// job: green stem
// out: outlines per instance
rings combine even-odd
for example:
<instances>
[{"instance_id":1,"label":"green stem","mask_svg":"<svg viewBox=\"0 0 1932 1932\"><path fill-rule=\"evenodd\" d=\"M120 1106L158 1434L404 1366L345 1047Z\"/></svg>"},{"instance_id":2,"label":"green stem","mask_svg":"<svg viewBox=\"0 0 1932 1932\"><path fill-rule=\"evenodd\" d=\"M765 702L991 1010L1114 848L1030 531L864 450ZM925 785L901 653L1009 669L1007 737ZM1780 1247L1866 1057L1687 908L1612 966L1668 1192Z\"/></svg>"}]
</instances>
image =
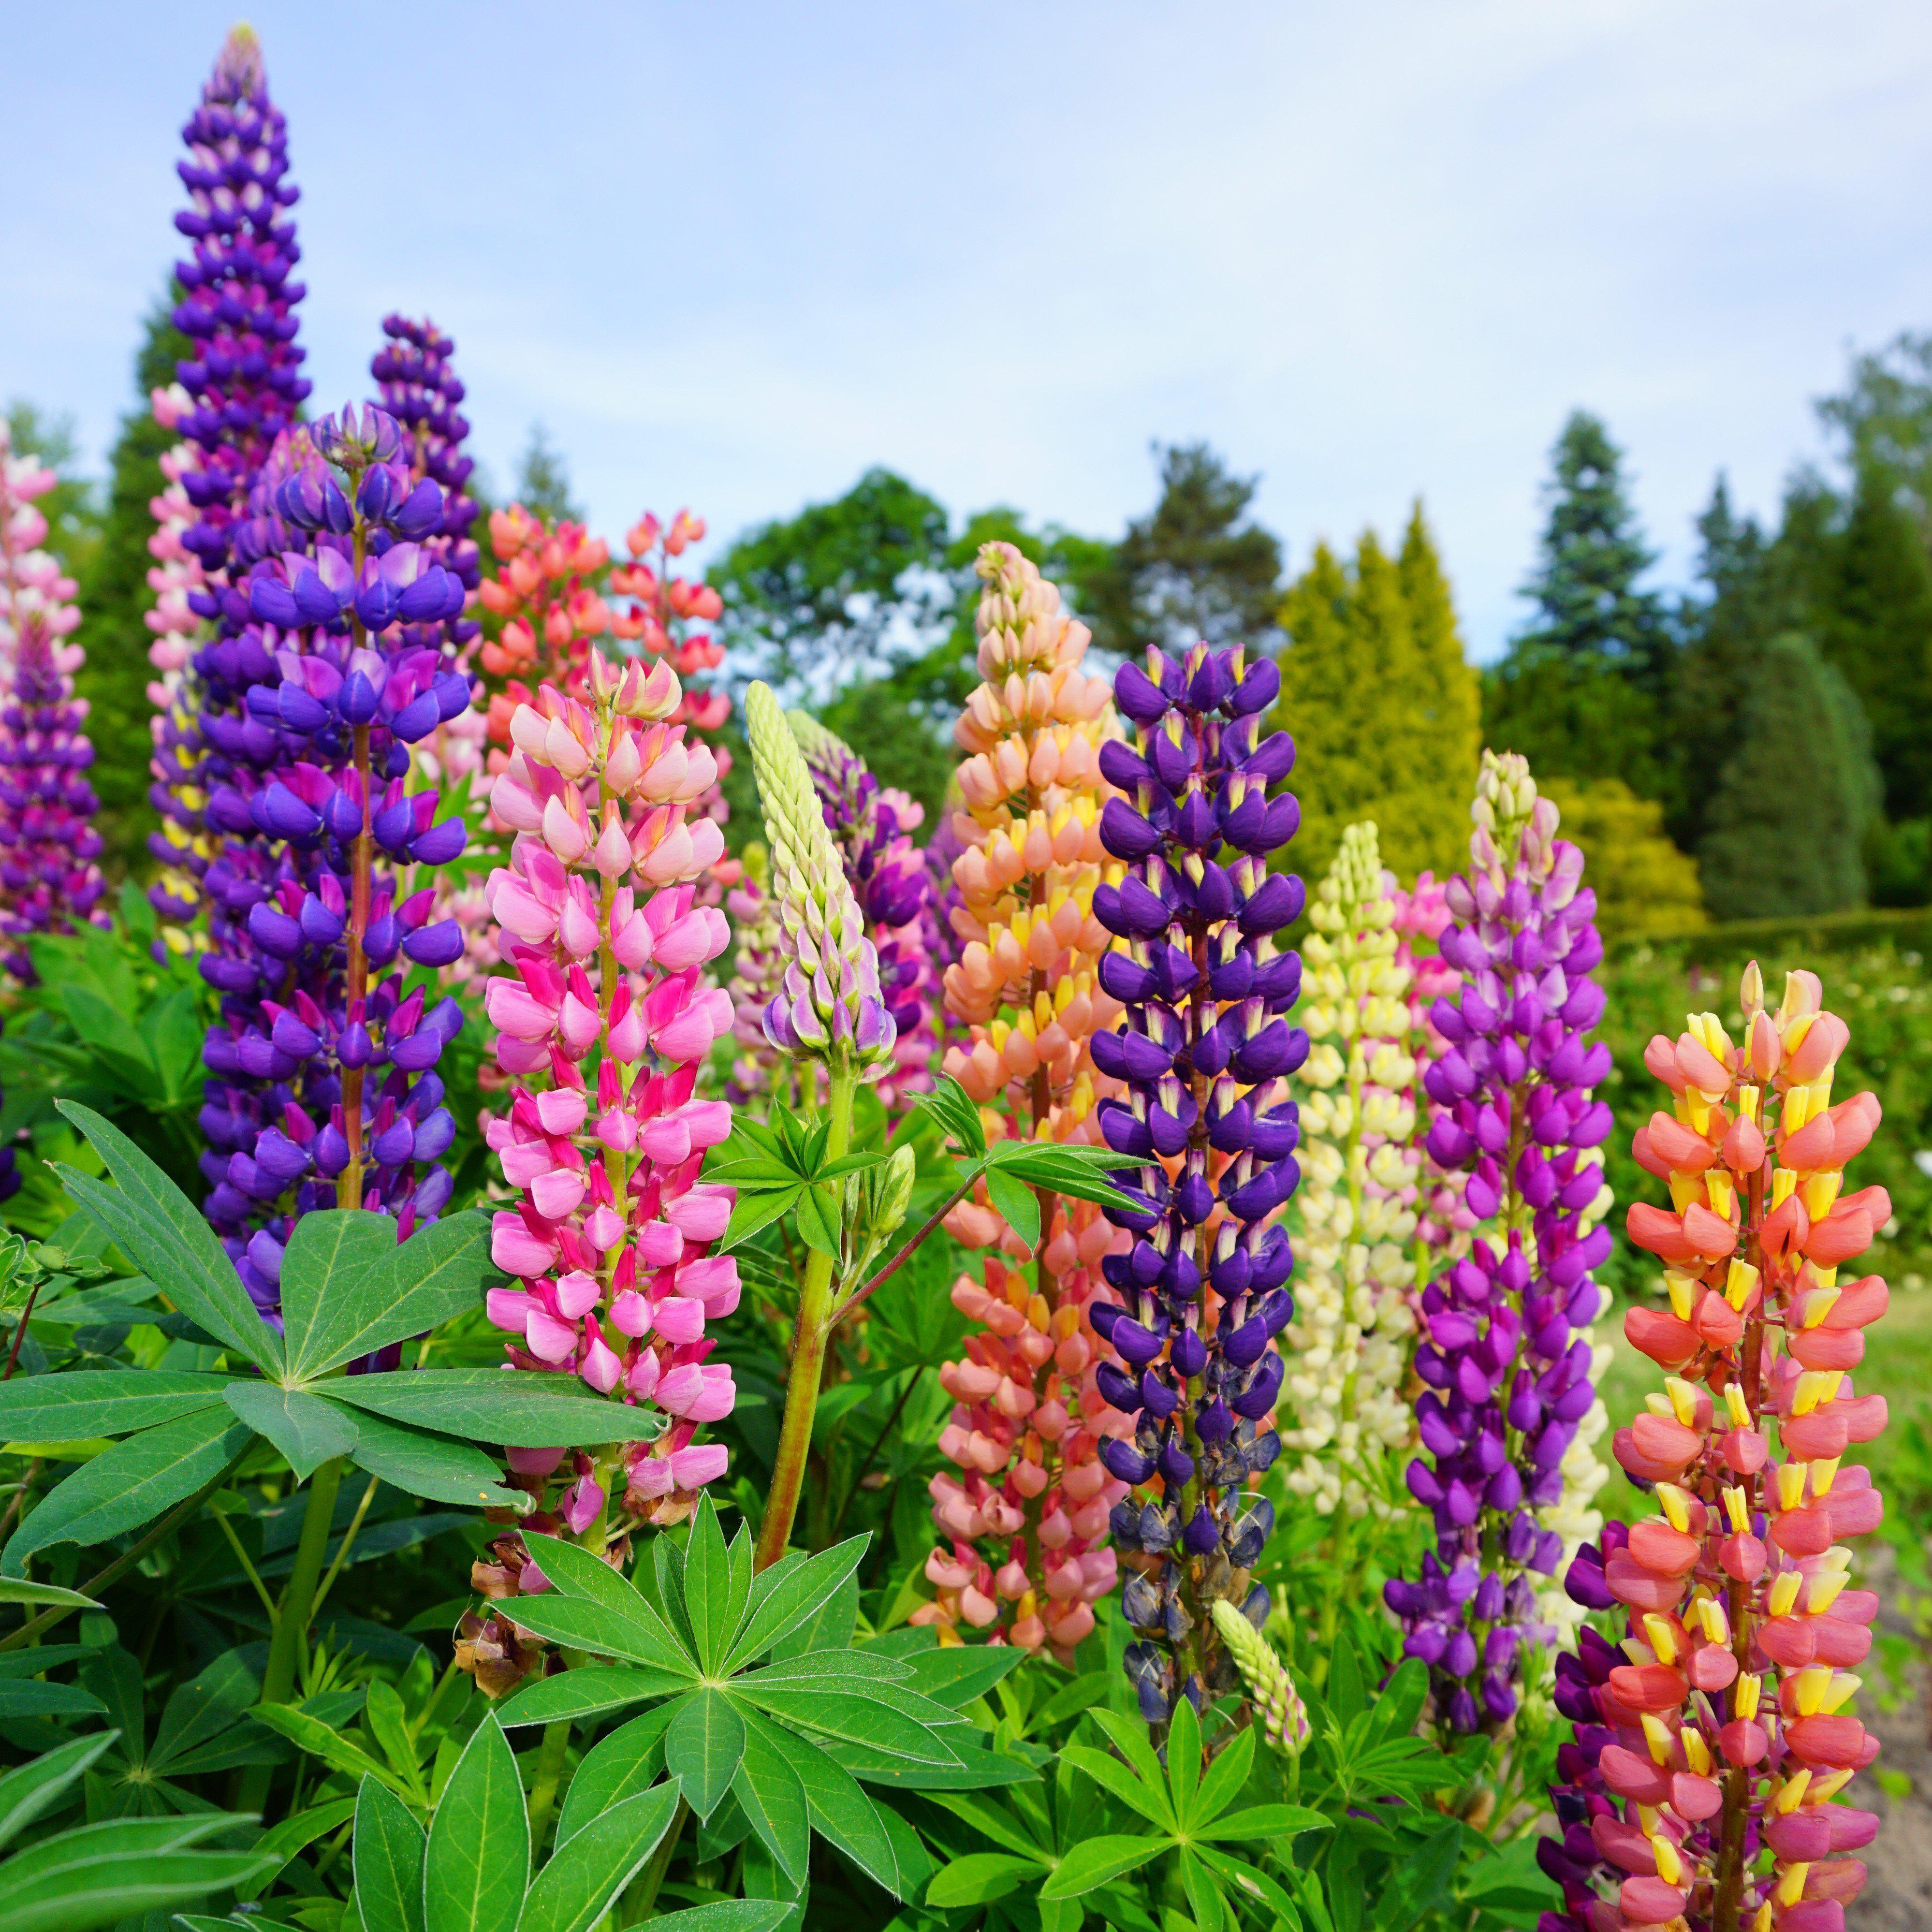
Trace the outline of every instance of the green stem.
<instances>
[{"instance_id":1,"label":"green stem","mask_svg":"<svg viewBox=\"0 0 1932 1932\"><path fill-rule=\"evenodd\" d=\"M690 1811L688 1803L681 1798L670 1826L643 1873L633 1883L630 1894L634 1924L654 1915L655 1901L666 1876Z\"/></svg>"},{"instance_id":2,"label":"green stem","mask_svg":"<svg viewBox=\"0 0 1932 1932\"><path fill-rule=\"evenodd\" d=\"M274 1623L260 1701L263 1705L286 1704L295 1686L298 1663L313 1612L344 1462L340 1458L330 1458L314 1471L294 1566ZM272 1766L250 1766L238 1787L237 1809L260 1814L266 1798L272 1774Z\"/></svg>"},{"instance_id":3,"label":"green stem","mask_svg":"<svg viewBox=\"0 0 1932 1932\"><path fill-rule=\"evenodd\" d=\"M370 1509L380 1484L380 1478L372 1476L342 1538L334 1558L316 1591L310 1612L311 1620L318 1615L345 1562L352 1545Z\"/></svg>"},{"instance_id":4,"label":"green stem","mask_svg":"<svg viewBox=\"0 0 1932 1932\"><path fill-rule=\"evenodd\" d=\"M808 1259L796 1316L784 1410L771 1486L756 1552L754 1568L761 1572L780 1559L788 1546L803 1486L831 1322L832 1258L814 1250ZM856 1071L842 1066L832 1074L828 1108L830 1131L825 1155L829 1162L842 1159L848 1150L856 1080Z\"/></svg>"},{"instance_id":5,"label":"green stem","mask_svg":"<svg viewBox=\"0 0 1932 1932\"><path fill-rule=\"evenodd\" d=\"M980 1170L976 1166L972 1177L954 1191L884 1267L852 1294L839 1306L833 1318L834 1324L846 1318L902 1267L970 1190L973 1178L976 1178Z\"/></svg>"},{"instance_id":6,"label":"green stem","mask_svg":"<svg viewBox=\"0 0 1932 1932\"><path fill-rule=\"evenodd\" d=\"M545 1725L529 1799L529 1822L532 1853L541 1850L551 1808L555 1804L572 1728L572 1720L565 1718Z\"/></svg>"},{"instance_id":7,"label":"green stem","mask_svg":"<svg viewBox=\"0 0 1932 1932\"><path fill-rule=\"evenodd\" d=\"M242 1450L215 1477L161 1520L151 1531L104 1570L76 1587L78 1594L91 1598L111 1585L182 1523L190 1518L232 1475L256 1442L252 1436ZM0 1642L0 1652L20 1648L70 1614L79 1606L56 1605L32 1619Z\"/></svg>"}]
</instances>

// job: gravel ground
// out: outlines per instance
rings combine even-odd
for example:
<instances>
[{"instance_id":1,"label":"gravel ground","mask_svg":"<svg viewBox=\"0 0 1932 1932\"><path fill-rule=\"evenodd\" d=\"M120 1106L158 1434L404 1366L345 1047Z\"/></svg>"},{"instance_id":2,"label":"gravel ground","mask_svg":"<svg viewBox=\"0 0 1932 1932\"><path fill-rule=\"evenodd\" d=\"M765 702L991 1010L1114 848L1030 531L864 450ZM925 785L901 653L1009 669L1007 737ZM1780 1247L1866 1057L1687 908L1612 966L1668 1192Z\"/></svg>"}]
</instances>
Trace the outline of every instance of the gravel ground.
<instances>
[{"instance_id":1,"label":"gravel ground","mask_svg":"<svg viewBox=\"0 0 1932 1932\"><path fill-rule=\"evenodd\" d=\"M1897 1711L1880 1712L1870 1694L1861 1699L1862 1722L1882 1740L1882 1750L1876 1765L1895 1786L1898 1776L1910 1778L1911 1788L1901 1796L1888 1796L1872 1775L1855 1780L1847 1794L1852 1804L1876 1813L1881 1820L1879 1835L1864 1855L1870 1875L1867 1889L1846 1912L1848 1932L1928 1932L1932 1927L1932 1745L1928 1745L1928 1715L1932 1714L1932 1684L1927 1681L1932 1658L1921 1657L1910 1696ZM1866 1570L1872 1586L1886 1594L1891 1553L1882 1547L1872 1552ZM1882 1612L1886 1623L1903 1631L1904 1621ZM1869 1664L1863 1672L1869 1683L1876 1673Z\"/></svg>"}]
</instances>

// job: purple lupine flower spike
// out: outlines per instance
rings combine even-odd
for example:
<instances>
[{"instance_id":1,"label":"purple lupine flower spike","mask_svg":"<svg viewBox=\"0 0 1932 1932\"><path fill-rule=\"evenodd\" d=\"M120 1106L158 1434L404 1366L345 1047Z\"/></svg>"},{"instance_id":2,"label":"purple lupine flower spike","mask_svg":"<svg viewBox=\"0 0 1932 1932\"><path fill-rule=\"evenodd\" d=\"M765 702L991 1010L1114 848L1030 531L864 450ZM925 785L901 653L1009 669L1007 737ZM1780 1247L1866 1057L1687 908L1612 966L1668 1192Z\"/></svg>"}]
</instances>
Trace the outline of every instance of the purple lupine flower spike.
<instances>
[{"instance_id":1,"label":"purple lupine flower spike","mask_svg":"<svg viewBox=\"0 0 1932 1932\"><path fill-rule=\"evenodd\" d=\"M1275 937L1302 909L1301 882L1267 865L1300 821L1292 795L1268 796L1292 768L1294 748L1285 733L1255 743L1258 722L1280 686L1274 664L1199 644L1178 662L1156 650L1118 674L1115 703L1138 727L1138 752L1117 740L1102 748L1101 770L1120 793L1103 810L1101 838L1126 872L1094 892L1094 915L1124 944L1100 959L1101 985L1126 1007L1121 1030L1093 1036L1095 1065L1127 1090L1096 1110L1106 1144L1136 1162L1113 1177L1136 1204L1106 1213L1136 1237L1130 1250L1102 1262L1120 1305L1095 1306L1093 1322L1126 1366L1101 1365L1100 1388L1112 1406L1138 1419L1133 1436L1102 1443L1101 1457L1115 1478L1136 1485L1161 1477L1160 1499L1124 1499L1112 1513L1115 1544L1136 1554L1122 1606L1139 1635L1126 1654L1144 1715L1163 1722L1182 1695L1197 1704L1240 1688L1241 1678L1209 1615L1214 1599L1230 1600L1258 1626L1269 1604L1250 1572L1273 1526L1272 1507L1245 1488L1280 1453L1270 1417L1284 1368L1274 1342L1290 1318L1292 1252L1278 1214L1297 1184L1298 1116L1286 1082L1306 1057L1308 1039L1288 1018L1300 986L1299 956L1278 951Z\"/></svg>"},{"instance_id":2,"label":"purple lupine flower spike","mask_svg":"<svg viewBox=\"0 0 1932 1932\"><path fill-rule=\"evenodd\" d=\"M1430 1665L1438 1718L1454 1731L1496 1730L1516 1714L1527 1652L1550 1640L1556 1591L1535 1580L1554 1576L1600 1520L1584 1508L1602 1472L1588 1444L1602 1424L1590 1328L1605 1302L1591 1274L1611 1250L1599 1148L1610 1130L1610 1110L1592 1092L1610 1072L1609 1048L1587 1041L1605 1001L1592 974L1603 953L1579 850L1556 838L1556 808L1538 797L1522 760L1485 754L1469 872L1450 880L1441 956L1463 977L1430 1016L1448 1046L1424 1075L1425 1090L1441 1109L1426 1144L1442 1168L1467 1169L1466 1208L1490 1228L1422 1294L1418 1416L1423 1451L1407 1472L1410 1492L1433 1511L1437 1540L1419 1581L1389 1581L1384 1600L1406 1625L1406 1651Z\"/></svg>"},{"instance_id":3,"label":"purple lupine flower spike","mask_svg":"<svg viewBox=\"0 0 1932 1932\"><path fill-rule=\"evenodd\" d=\"M300 254L288 212L299 194L288 174L286 120L268 99L260 47L251 29L239 26L230 34L183 134L189 157L177 166L190 200L175 224L194 243L192 259L175 267L184 295L172 318L196 346L176 368L189 401L170 410L184 452L178 481L196 516L178 540L200 565L200 580L184 598L194 616L214 627L215 640L193 658L194 690L186 701L173 692L156 718L152 800L164 823L148 843L164 871L149 896L164 917L178 918L200 898L199 886L222 842L222 828L208 824L201 800L239 755L248 759L261 750L240 718L242 693L260 665L256 652L236 647L253 622L245 580L278 537L272 508L256 490L262 467L311 388L299 371L305 352L295 341L303 285L291 278ZM213 718L236 728L208 734Z\"/></svg>"}]
</instances>

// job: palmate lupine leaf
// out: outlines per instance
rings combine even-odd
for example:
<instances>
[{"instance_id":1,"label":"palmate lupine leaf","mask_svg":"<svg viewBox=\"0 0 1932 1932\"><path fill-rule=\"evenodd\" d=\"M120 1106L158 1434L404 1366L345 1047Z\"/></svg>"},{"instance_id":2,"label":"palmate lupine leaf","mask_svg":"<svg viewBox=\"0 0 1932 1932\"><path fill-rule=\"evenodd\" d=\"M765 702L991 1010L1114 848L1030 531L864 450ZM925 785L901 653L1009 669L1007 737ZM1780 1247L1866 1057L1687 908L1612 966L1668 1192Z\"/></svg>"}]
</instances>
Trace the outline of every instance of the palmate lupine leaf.
<instances>
[{"instance_id":1,"label":"palmate lupine leaf","mask_svg":"<svg viewBox=\"0 0 1932 1932\"><path fill-rule=\"evenodd\" d=\"M515 1694L500 1712L510 1729L652 1702L660 1707L614 1732L586 1758L560 1821L560 1843L584 1829L599 1806L650 1788L661 1773L675 1780L700 1818L712 1817L729 1793L773 1862L793 1885L802 1882L813 1828L896 1894L903 1888L891 1825L862 1790L861 1778L902 1772L977 1784L1034 1776L1031 1768L982 1750L974 1728L929 1688L967 1700L1010 1665L989 1672L969 1652L959 1666L924 1669L884 1651L849 1649L850 1616L830 1645L797 1652L790 1642L844 1592L868 1539L860 1537L812 1558L792 1556L754 1577L748 1532L742 1526L728 1546L709 1498L702 1500L685 1550L656 1542L656 1601L607 1564L573 1544L532 1534L530 1552L554 1588L517 1602L518 1622L539 1634L612 1661L561 1672Z\"/></svg>"},{"instance_id":2,"label":"palmate lupine leaf","mask_svg":"<svg viewBox=\"0 0 1932 1932\"><path fill-rule=\"evenodd\" d=\"M451 1216L399 1246L386 1217L323 1210L300 1222L284 1260L286 1342L263 1322L202 1219L172 1182L128 1138L83 1106L62 1104L110 1168L114 1185L64 1169L63 1176L88 1219L143 1271L146 1291L164 1292L222 1348L260 1375L94 1370L16 1376L0 1386L0 1441L68 1444L126 1438L82 1463L28 1514L0 1555L0 1572L19 1580L33 1553L61 1542L96 1545L145 1527L216 1480L260 1437L274 1446L301 1481L326 1460L343 1457L398 1488L436 1502L528 1510L529 1496L506 1485L484 1447L592 1446L621 1431L623 1412L568 1377L538 1378L488 1370L437 1370L342 1376L341 1364L477 1305L489 1273L487 1222L479 1215Z\"/></svg>"}]
</instances>

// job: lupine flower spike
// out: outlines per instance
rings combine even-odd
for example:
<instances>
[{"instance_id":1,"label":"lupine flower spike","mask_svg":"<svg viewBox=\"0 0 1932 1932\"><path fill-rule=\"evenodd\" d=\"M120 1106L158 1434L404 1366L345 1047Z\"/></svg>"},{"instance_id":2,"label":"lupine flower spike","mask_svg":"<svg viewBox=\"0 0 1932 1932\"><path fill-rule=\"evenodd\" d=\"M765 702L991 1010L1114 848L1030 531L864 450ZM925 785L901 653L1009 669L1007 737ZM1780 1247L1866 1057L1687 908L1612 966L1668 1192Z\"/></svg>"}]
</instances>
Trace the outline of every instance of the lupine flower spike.
<instances>
[{"instance_id":1,"label":"lupine flower spike","mask_svg":"<svg viewBox=\"0 0 1932 1932\"><path fill-rule=\"evenodd\" d=\"M1387 1456L1408 1442L1412 1414L1401 1394L1415 1322L1408 1295L1414 1277L1417 1174L1422 1157L1414 1141L1416 1064L1408 1050L1409 971L1397 961L1394 919L1372 823L1352 825L1309 912L1313 932L1306 944L1304 1020L1312 1042L1301 1074L1304 1184L1298 1199L1304 1230L1294 1320L1285 1334L1292 1365L1286 1384L1295 1426L1282 1432L1283 1448L1300 1454L1286 1473L1288 1487L1324 1516L1390 1511Z\"/></svg>"},{"instance_id":2,"label":"lupine flower spike","mask_svg":"<svg viewBox=\"0 0 1932 1932\"><path fill-rule=\"evenodd\" d=\"M740 1294L735 1258L711 1252L729 1220L733 1191L699 1180L705 1150L729 1136L728 1105L696 1096L699 1070L733 1018L728 995L706 985L704 970L730 944L724 914L694 902L700 880L723 851L717 826L691 814L716 777L707 751L686 747L677 680L666 666L612 665L593 651L585 668L588 704L547 686L509 721L514 752L492 790L495 814L515 830L508 864L492 872L487 891L507 970L484 983L497 1066L512 1083L509 1108L491 1120L487 1136L518 1202L494 1217L492 1257L516 1282L488 1296L489 1318L514 1337L506 1353L520 1370L572 1374L626 1408L609 1450L512 1452L512 1469L542 1503L554 1476L564 1487L526 1526L580 1532L602 1520L617 1542L631 1523L673 1524L688 1517L700 1489L725 1472L726 1450L694 1438L734 1406L731 1369L714 1360L706 1325L733 1312ZM466 1624L467 1659L485 1684L506 1688L530 1663L502 1612ZM546 1587L514 1532L496 1539L476 1581L496 1598Z\"/></svg>"},{"instance_id":3,"label":"lupine flower spike","mask_svg":"<svg viewBox=\"0 0 1932 1932\"><path fill-rule=\"evenodd\" d=\"M1604 1476L1588 1442L1603 1421L1592 1380L1598 1366L1590 1328L1605 1302L1590 1273L1610 1252L1610 1232L1596 1223L1609 1205L1598 1150L1611 1129L1610 1108L1592 1094L1610 1070L1608 1047L1586 1038L1603 1012L1604 992L1590 976L1602 955L1580 850L1555 837L1558 815L1519 758L1484 754L1469 872L1450 881L1442 957L1464 975L1458 992L1436 1002L1430 1018L1450 1047L1426 1072L1426 1091L1444 1111L1429 1130L1428 1152L1443 1168L1466 1168L1466 1206L1492 1228L1422 1293L1424 1336L1415 1353L1422 1456L1408 1466L1409 1490L1434 1512L1437 1539L1418 1581L1390 1580L1384 1599L1406 1628L1406 1651L1430 1665L1438 1721L1451 1731L1498 1730L1515 1715L1532 1652L1547 1645L1568 1599L1538 1588L1598 1526L1587 1501Z\"/></svg>"},{"instance_id":4,"label":"lupine flower spike","mask_svg":"<svg viewBox=\"0 0 1932 1932\"><path fill-rule=\"evenodd\" d=\"M1264 1739L1275 1750L1291 1756L1298 1754L1312 1736L1312 1727L1288 1670L1265 1636L1230 1601L1220 1598L1210 1605L1214 1627L1232 1657L1262 1725Z\"/></svg>"},{"instance_id":5,"label":"lupine flower spike","mask_svg":"<svg viewBox=\"0 0 1932 1932\"><path fill-rule=\"evenodd\" d=\"M1879 1603L1874 1592L1849 1588L1851 1538L1876 1528L1883 1511L1867 1469L1843 1461L1848 1447L1876 1438L1887 1420L1884 1398L1856 1394L1850 1374L1864 1355L1864 1330L1886 1312L1888 1293L1880 1276L1840 1280L1892 1211L1881 1186L1844 1193L1844 1168L1876 1132L1881 1108L1868 1091L1832 1102L1834 1074L1850 1035L1812 973L1792 972L1772 1013L1754 962L1740 986L1744 1037L1735 1044L1714 1013L1692 1014L1678 1039L1654 1038L1644 1057L1672 1098L1634 1136L1636 1159L1670 1188L1670 1207L1631 1206L1630 1237L1664 1263L1669 1308L1633 1308L1625 1321L1630 1341L1666 1372L1664 1388L1615 1439L1618 1462L1655 1496L1660 1513L1578 1558L1570 1587L1592 1610L1624 1606L1629 1634L1617 1649L1595 1640L1562 1664L1560 1704L1578 1728L1559 1760L1561 1838L1539 1847L1544 1867L1564 1886L1564 1912L1544 1915L1544 1932L1614 1932L1668 1922L1750 1932L1840 1932L1866 1876L1856 1852L1875 1836L1876 1818L1833 1802L1879 1748L1849 1708Z\"/></svg>"},{"instance_id":6,"label":"lupine flower spike","mask_svg":"<svg viewBox=\"0 0 1932 1932\"><path fill-rule=\"evenodd\" d=\"M58 480L38 458L13 452L7 424L0 420L0 930L9 943L4 964L18 979L32 980L34 970L24 941L34 933L72 932L76 922L106 922L98 905L105 886L96 860L102 842L90 823L98 802L86 776L94 752L82 729L88 707L74 695L73 680L83 659L81 646L67 640L79 622L74 582L41 546L48 530L37 502Z\"/></svg>"},{"instance_id":7,"label":"lupine flower spike","mask_svg":"<svg viewBox=\"0 0 1932 1932\"><path fill-rule=\"evenodd\" d=\"M1096 890L1123 872L1100 844L1099 809L1112 790L1100 775L1099 750L1118 735L1105 680L1080 670L1089 634L1060 608L1058 592L1012 545L994 542L980 551L979 666L982 680L957 726L964 809L951 818L952 964L944 969L946 1010L966 1040L948 1047L945 1068L981 1106L989 1137L1093 1142L1095 1098L1116 1089L1094 1066L1095 1037L1118 1020L1119 1005L1097 980L1098 958L1112 940L1092 910ZM1128 1426L1101 1391L1098 1370L1112 1355L1093 1326L1094 1304L1106 1298L1098 1264L1126 1244L1094 1204L1045 1195L1036 1253L982 1196L956 1208L946 1225L967 1246L989 1249L981 1279L962 1273L951 1290L953 1302L980 1328L940 1376L956 1405L939 1442L951 1469L932 1479L934 1521L946 1538L926 1566L935 1600L914 1614L952 1640L970 1630L1066 1659L1094 1623L1093 1604L1116 1587L1117 1557L1106 1544L1111 1511L1127 1488L1099 1459L1100 1440Z\"/></svg>"},{"instance_id":8,"label":"lupine flower spike","mask_svg":"<svg viewBox=\"0 0 1932 1932\"><path fill-rule=\"evenodd\" d=\"M260 44L244 26L231 32L182 135L189 156L177 165L190 204L175 216L176 227L193 242L193 257L174 268L184 294L172 320L195 344L195 353L177 365L181 395L167 399L167 419L183 439L171 465L177 488L155 500L166 538L182 498L194 514L167 548L196 561L172 577L193 617L214 626L216 638L194 656L194 678L158 686L166 706L155 720L153 800L164 821L149 844L164 869L150 896L164 917L185 920L202 902L200 880L226 842L202 816L208 790L232 776L236 754L259 764L266 748L247 737L244 692L268 671L261 647L242 642L254 621L245 579L278 545L268 506L253 500L269 452L310 392L296 334L304 286L290 274L301 254L288 214L300 191L289 179L286 119L269 100ZM206 734L211 718L233 728ZM182 634L180 619L171 616L170 634Z\"/></svg>"},{"instance_id":9,"label":"lupine flower spike","mask_svg":"<svg viewBox=\"0 0 1932 1932\"><path fill-rule=\"evenodd\" d=\"M1275 935L1302 910L1301 882L1268 866L1300 822L1292 795L1269 795L1292 768L1294 748L1284 732L1255 743L1258 722L1280 688L1276 666L1200 644L1177 661L1155 650L1117 675L1115 700L1138 728L1138 751L1117 741L1102 748L1102 770L1124 795L1106 804L1101 836L1127 872L1095 893L1096 915L1126 944L1101 959L1102 986L1126 1007L1124 1030L1094 1036L1095 1064L1128 1090L1097 1109L1106 1142L1129 1163L1112 1177L1136 1204L1105 1211L1134 1239L1102 1265L1122 1305L1096 1304L1093 1319L1125 1367L1100 1366L1101 1392L1136 1424L1132 1436L1101 1445L1108 1471L1147 1492L1113 1510L1114 1542L1133 1554L1122 1609L1138 1634L1126 1657L1144 1715L1162 1724L1182 1696L1197 1706L1242 1686L1238 1664L1213 1621L1213 1604L1226 1599L1258 1628L1268 1612L1268 1591L1250 1574L1273 1527L1272 1506L1246 1487L1280 1453L1271 1420L1285 1366L1274 1343L1291 1317L1291 1249L1279 1215L1298 1183L1297 1111L1287 1088L1309 1045L1289 1017L1302 980L1300 956L1278 950Z\"/></svg>"},{"instance_id":10,"label":"lupine flower spike","mask_svg":"<svg viewBox=\"0 0 1932 1932\"><path fill-rule=\"evenodd\" d=\"M794 711L789 716L819 795L828 828L836 842L878 958L881 986L896 1028L893 1067L878 1083L879 1096L890 1113L902 1112L913 1094L932 1089L935 1042L928 1016L939 990L927 956L926 920L932 884L922 852L908 835L921 823L923 809L902 791L882 788L858 755L806 714Z\"/></svg>"}]
</instances>

